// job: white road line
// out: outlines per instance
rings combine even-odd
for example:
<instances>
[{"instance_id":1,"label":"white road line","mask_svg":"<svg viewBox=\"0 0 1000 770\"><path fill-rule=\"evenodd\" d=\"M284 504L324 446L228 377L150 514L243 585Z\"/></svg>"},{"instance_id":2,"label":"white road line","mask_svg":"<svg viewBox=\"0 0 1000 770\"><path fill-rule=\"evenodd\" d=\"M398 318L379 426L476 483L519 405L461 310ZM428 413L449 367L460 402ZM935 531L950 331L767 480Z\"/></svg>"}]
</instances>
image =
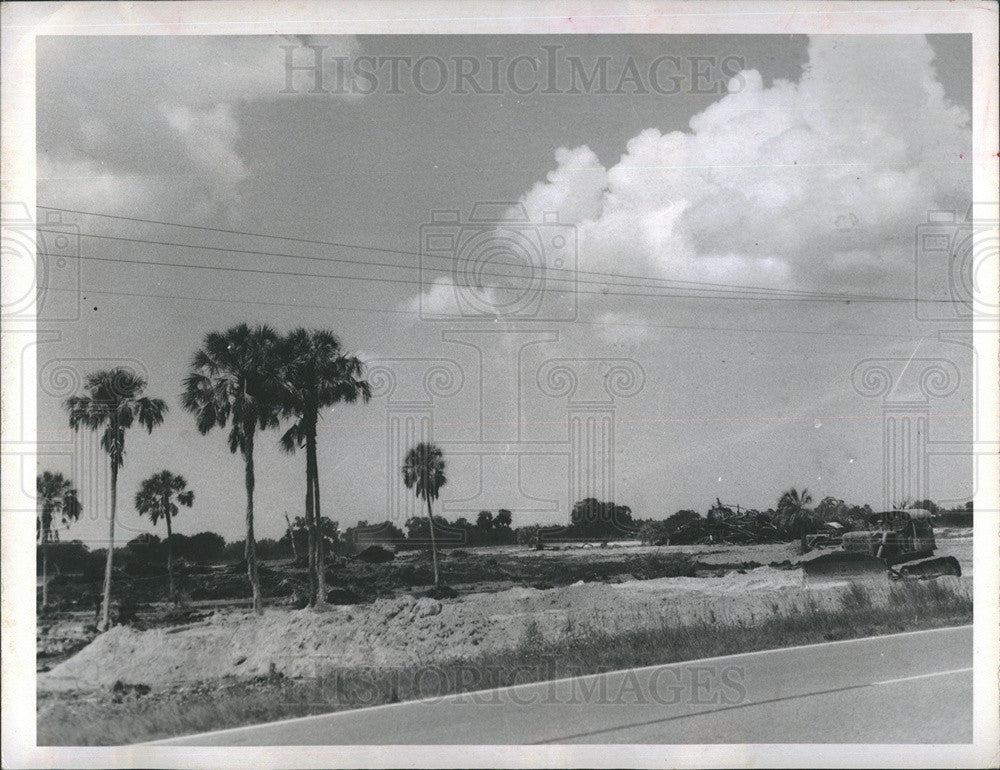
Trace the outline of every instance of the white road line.
<instances>
[{"instance_id":1,"label":"white road line","mask_svg":"<svg viewBox=\"0 0 1000 770\"><path fill-rule=\"evenodd\" d=\"M900 678L881 681L873 683L873 686L886 685L902 682L916 680L933 677L944 676L954 674L972 672L972 667L923 674Z\"/></svg>"}]
</instances>

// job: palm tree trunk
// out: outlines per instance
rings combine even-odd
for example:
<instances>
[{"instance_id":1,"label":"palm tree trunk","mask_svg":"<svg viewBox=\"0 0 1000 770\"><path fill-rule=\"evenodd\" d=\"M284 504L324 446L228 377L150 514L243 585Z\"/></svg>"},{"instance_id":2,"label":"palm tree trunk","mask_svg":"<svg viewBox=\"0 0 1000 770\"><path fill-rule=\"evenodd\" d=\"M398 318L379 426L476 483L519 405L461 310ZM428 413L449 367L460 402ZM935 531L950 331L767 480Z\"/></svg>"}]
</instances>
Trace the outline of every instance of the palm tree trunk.
<instances>
[{"instance_id":1,"label":"palm tree trunk","mask_svg":"<svg viewBox=\"0 0 1000 770\"><path fill-rule=\"evenodd\" d=\"M41 606L44 610L47 606L47 596L48 592L47 587L47 566L48 546L46 534L43 530L42 551L43 570L42 599Z\"/></svg>"},{"instance_id":2,"label":"palm tree trunk","mask_svg":"<svg viewBox=\"0 0 1000 770\"><path fill-rule=\"evenodd\" d=\"M439 579L438 564L436 550L436 545L434 531L434 525L430 497L427 497L427 503L431 542L432 552L432 557L434 577L434 582L435 588L439 587Z\"/></svg>"},{"instance_id":3,"label":"palm tree trunk","mask_svg":"<svg viewBox=\"0 0 1000 770\"><path fill-rule=\"evenodd\" d=\"M323 550L324 546L324 538L321 525L320 493L319 488L317 451L315 434L313 433L307 440L307 461L311 466L311 474L313 487L315 536L316 562L316 573L317 592L316 605L321 606L326 604L325 563Z\"/></svg>"},{"instance_id":4,"label":"palm tree trunk","mask_svg":"<svg viewBox=\"0 0 1000 770\"><path fill-rule=\"evenodd\" d=\"M165 513L167 532L167 562L168 572L169 600L177 602L177 596L175 588L175 584L173 566L172 543L172 533L171 518L169 510L169 501L165 508Z\"/></svg>"},{"instance_id":5,"label":"palm tree trunk","mask_svg":"<svg viewBox=\"0 0 1000 770\"><path fill-rule=\"evenodd\" d=\"M295 539L293 529L286 510L284 515L285 515L287 527L287 531L293 552L294 561L297 563L299 560L299 553Z\"/></svg>"},{"instance_id":6,"label":"palm tree trunk","mask_svg":"<svg viewBox=\"0 0 1000 770\"><path fill-rule=\"evenodd\" d=\"M316 532L314 506L314 487L312 477L312 468L309 458L309 450L307 441L306 464L306 480L307 484L305 509L307 532L308 570L309 592L309 606L315 606L319 592L316 573Z\"/></svg>"},{"instance_id":7,"label":"palm tree trunk","mask_svg":"<svg viewBox=\"0 0 1000 770\"><path fill-rule=\"evenodd\" d=\"M108 629L110 622L111 582L112 576L115 526L117 501L117 486L118 468L113 454L111 460L111 511L109 527L109 535L103 589L103 599L100 624L98 630L102 632Z\"/></svg>"},{"instance_id":8,"label":"palm tree trunk","mask_svg":"<svg viewBox=\"0 0 1000 770\"><path fill-rule=\"evenodd\" d=\"M263 614L263 610L256 553L256 545L254 535L254 520L253 499L255 482L253 453L254 445L254 436L252 427L247 433L244 445L245 473L245 482L247 499L246 504L246 525L247 531L245 545L245 559L247 563L247 571L252 590L253 600L253 610L258 614Z\"/></svg>"}]
</instances>

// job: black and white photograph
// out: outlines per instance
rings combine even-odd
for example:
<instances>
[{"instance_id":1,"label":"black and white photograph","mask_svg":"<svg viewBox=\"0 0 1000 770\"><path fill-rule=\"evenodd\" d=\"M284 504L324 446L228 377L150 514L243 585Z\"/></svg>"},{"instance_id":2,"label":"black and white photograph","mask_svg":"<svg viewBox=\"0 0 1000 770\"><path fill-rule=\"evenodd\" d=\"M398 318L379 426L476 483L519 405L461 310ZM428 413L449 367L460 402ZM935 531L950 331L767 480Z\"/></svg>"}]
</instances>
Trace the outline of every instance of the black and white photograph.
<instances>
[{"instance_id":1,"label":"black and white photograph","mask_svg":"<svg viewBox=\"0 0 1000 770\"><path fill-rule=\"evenodd\" d=\"M995 766L1000 752L998 703L999 389L997 10L996 2L586 3L556 2L4 3L2 14L3 767L446 766L520 767Z\"/></svg>"}]
</instances>

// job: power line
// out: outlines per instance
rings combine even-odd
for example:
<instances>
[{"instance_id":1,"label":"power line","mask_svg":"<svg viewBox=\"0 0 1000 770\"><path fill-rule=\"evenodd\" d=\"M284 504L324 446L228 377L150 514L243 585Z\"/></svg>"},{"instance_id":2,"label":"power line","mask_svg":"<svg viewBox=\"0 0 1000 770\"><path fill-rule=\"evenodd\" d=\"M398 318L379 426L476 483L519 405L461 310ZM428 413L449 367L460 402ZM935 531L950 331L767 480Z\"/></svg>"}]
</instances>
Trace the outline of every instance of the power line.
<instances>
[{"instance_id":1,"label":"power line","mask_svg":"<svg viewBox=\"0 0 1000 770\"><path fill-rule=\"evenodd\" d=\"M376 262L314 256L197 244L191 244L80 232L81 237L86 237L123 242L138 243L149 245L209 250L258 256L267 256L323 262L345 263L362 267L380 267L421 272L426 270L448 274L452 272L448 267L425 267L392 263ZM556 277L545 280L600 285L606 285L605 281L590 281L574 278L560 278ZM646 283L613 283L614 286L622 288L660 288L648 287ZM476 275L504 278L511 278L511 274L482 271ZM327 277L344 278L351 280L369 280L363 276L332 275ZM302 273L283 271L284 275L325 277L320 274ZM848 301L850 296L832 295L830 301ZM150 261L145 262L121 260L126 263L143 264L167 264ZM113 258L102 258L80 255L80 259L109 260ZM399 278L399 282L411 283L425 285L424 281L404 281ZM52 234L57 231L39 229L42 234ZM567 272L558 268L546 268L546 271ZM221 270L242 268L228 268L221 266L213 266ZM186 265L196 269L205 267L198 265ZM514 263L502 263L523 267ZM503 288L499 286L482 288ZM563 291L573 290L568 288Z\"/></svg>"},{"instance_id":2,"label":"power line","mask_svg":"<svg viewBox=\"0 0 1000 770\"><path fill-rule=\"evenodd\" d=\"M371 308L301 303L286 303L269 301L145 293L125 292L84 288L78 289L47 289L47 291L76 292L103 295L144 298L236 304L244 306L249 304L293 308L334 310L344 312L375 313L419 316L421 311L381 308ZM630 328L659 328L679 330L758 333L763 334L789 334L793 335L904 339L913 340L925 339L925 335L916 335L884 333L849 332L791 329L759 329L740 327L718 327L697 325L641 323L606 321L590 321L574 320L566 322L579 325L623 327ZM447 317L447 321L460 322L468 319L461 316ZM525 319L511 319L512 323Z\"/></svg>"},{"instance_id":3,"label":"power line","mask_svg":"<svg viewBox=\"0 0 1000 770\"><path fill-rule=\"evenodd\" d=\"M962 303L960 299L919 299L911 297L899 297L866 295L794 296L767 296L722 294L685 294L618 292L606 289L590 290L573 287L560 290L569 293L632 297L756 301L811 302L864 302L868 303L887 302ZM398 278L311 273L294 271L168 262L155 260L130 260L89 255L78 255L77 259L142 266L156 266L269 275L416 285L426 288L427 282ZM106 240L164 246L203 249L228 253L260 255L310 259L299 255L263 252L225 247L176 243L80 232L80 236ZM40 228L40 233L64 235L59 231L45 230ZM494 288L499 289L510 288L502 286L476 286L480 289ZM62 254L49 254L44 256L66 256ZM391 265L394 269L407 266ZM654 289L667 287L648 287Z\"/></svg>"},{"instance_id":4,"label":"power line","mask_svg":"<svg viewBox=\"0 0 1000 770\"><path fill-rule=\"evenodd\" d=\"M41 206L41 208L68 213L114 219L138 223L176 227L217 233L283 240L307 244L402 255L441 259L452 259L447 256L337 241L310 239L292 236L267 234L256 232L206 226L80 210ZM578 274L598 276L604 279L629 279L642 281L641 287L653 282L672 283L697 286L715 287L746 292L762 292L772 294L832 297L847 299L860 298L871 298L878 295L834 294L814 291L773 288L758 286L644 276L636 274L608 273L592 270L546 267L546 271L571 273L579 283ZM273 256L364 265L376 265L409 269L419 268L388 263L363 262L344 258L331 258L246 250L238 250L244 253L265 256ZM136 240L142 242L191 248L222 248L173 243ZM493 262L497 266L524 267L521 263ZM447 271L446 267L429 269ZM508 276L502 274L482 273L488 275ZM92 237L112 237L88 234ZM602 280L588 283L606 283Z\"/></svg>"}]
</instances>

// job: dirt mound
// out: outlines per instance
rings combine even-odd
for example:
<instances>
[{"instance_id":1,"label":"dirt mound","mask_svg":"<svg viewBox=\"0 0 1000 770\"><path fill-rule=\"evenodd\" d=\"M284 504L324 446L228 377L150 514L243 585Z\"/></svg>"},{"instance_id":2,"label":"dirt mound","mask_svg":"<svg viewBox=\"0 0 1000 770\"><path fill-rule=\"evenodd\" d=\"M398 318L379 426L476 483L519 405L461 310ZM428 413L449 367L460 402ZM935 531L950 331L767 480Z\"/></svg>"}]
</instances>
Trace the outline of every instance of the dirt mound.
<instances>
[{"instance_id":1,"label":"dirt mound","mask_svg":"<svg viewBox=\"0 0 1000 770\"><path fill-rule=\"evenodd\" d=\"M441 601L411 597L395 600L381 600L363 607L332 607L324 611L270 609L261 617L248 613L216 613L207 621L174 631L167 629L136 630L125 626L115 626L69 660L55 667L38 685L85 687L112 685L116 680L157 685L230 676L265 676L273 669L289 676L311 676L324 669L341 665L381 665L408 664L446 655L473 654L490 633L488 618L480 613L445 612Z\"/></svg>"},{"instance_id":2,"label":"dirt mound","mask_svg":"<svg viewBox=\"0 0 1000 770\"><path fill-rule=\"evenodd\" d=\"M293 677L312 676L338 666L392 666L473 657L480 653L513 648L531 633L551 642L589 627L609 633L668 624L765 623L777 616L814 608L839 609L843 596L843 583L806 588L800 571L763 567L742 573L734 572L718 578L671 578L614 583L583 583L546 590L520 586L494 593L477 593L442 601L411 596L378 600L366 605L333 606L323 611L269 608L262 617L246 612L217 612L203 621L176 628L155 628L143 631L120 625L97 637L90 645L37 679L41 689L109 687L116 681L158 685L231 676L256 678L274 672ZM875 605L889 601L890 581L881 581L868 590ZM950 587L971 593L971 579L943 578Z\"/></svg>"}]
</instances>

